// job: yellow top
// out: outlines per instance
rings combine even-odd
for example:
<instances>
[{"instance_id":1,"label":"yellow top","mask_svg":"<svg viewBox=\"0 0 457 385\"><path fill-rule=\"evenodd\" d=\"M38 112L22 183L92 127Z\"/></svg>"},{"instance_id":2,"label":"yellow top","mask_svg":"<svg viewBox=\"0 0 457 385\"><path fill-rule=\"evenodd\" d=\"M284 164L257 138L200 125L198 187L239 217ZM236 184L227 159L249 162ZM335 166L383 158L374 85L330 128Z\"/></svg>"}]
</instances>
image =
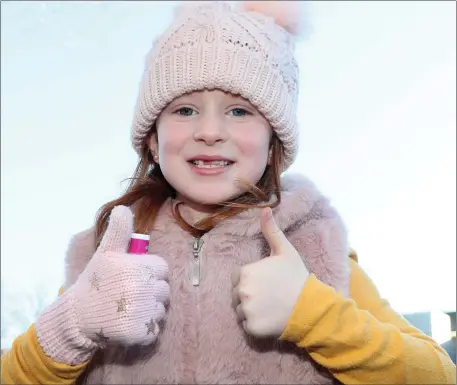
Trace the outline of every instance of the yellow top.
<instances>
[{"instance_id":1,"label":"yellow top","mask_svg":"<svg viewBox=\"0 0 457 385\"><path fill-rule=\"evenodd\" d=\"M303 290L281 339L292 341L300 347L307 349L313 359L328 369L341 382L345 384L456 384L456 368L446 352L432 339L413 327L403 318L392 310L387 302L381 299L376 288L369 278L357 264L356 255L352 253L350 262L351 270L350 299L345 298L311 274ZM1 356L1 384L72 384L83 373L87 365L71 366L55 362L44 354L38 342L34 324L26 332L16 338L10 351Z\"/></svg>"}]
</instances>

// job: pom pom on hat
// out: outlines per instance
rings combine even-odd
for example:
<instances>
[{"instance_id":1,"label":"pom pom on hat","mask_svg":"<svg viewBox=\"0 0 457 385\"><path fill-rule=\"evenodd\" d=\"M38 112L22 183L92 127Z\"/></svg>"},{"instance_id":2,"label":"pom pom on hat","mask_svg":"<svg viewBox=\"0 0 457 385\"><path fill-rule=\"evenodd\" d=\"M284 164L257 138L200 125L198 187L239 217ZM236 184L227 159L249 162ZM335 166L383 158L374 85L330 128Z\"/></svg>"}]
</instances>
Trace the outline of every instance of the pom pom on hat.
<instances>
[{"instance_id":1,"label":"pom pom on hat","mask_svg":"<svg viewBox=\"0 0 457 385\"><path fill-rule=\"evenodd\" d=\"M305 27L304 13L302 1L243 1L237 2L237 6L241 9L250 12L255 12L273 18L277 24L294 36L298 36L305 32L306 25Z\"/></svg>"},{"instance_id":2,"label":"pom pom on hat","mask_svg":"<svg viewBox=\"0 0 457 385\"><path fill-rule=\"evenodd\" d=\"M209 2L201 0L189 0L187 1L182 1L177 4L174 9L174 16L177 17L184 17L189 14L187 13L190 11L195 10L196 7L204 5Z\"/></svg>"}]
</instances>

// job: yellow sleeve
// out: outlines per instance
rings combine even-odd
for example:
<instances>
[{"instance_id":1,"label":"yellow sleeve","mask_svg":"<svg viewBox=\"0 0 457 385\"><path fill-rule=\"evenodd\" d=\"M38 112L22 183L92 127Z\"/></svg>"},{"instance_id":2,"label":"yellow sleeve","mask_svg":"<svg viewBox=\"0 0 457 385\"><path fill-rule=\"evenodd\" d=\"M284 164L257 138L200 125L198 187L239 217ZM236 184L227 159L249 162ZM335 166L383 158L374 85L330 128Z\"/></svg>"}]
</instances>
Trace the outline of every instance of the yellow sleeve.
<instances>
[{"instance_id":1,"label":"yellow sleeve","mask_svg":"<svg viewBox=\"0 0 457 385\"><path fill-rule=\"evenodd\" d=\"M43 351L38 341L36 330L33 324L26 332L15 339L10 350L1 355L1 384L52 384L56 385L65 384L73 384L84 371L89 363L76 366L72 366L56 362L47 356Z\"/></svg>"},{"instance_id":2,"label":"yellow sleeve","mask_svg":"<svg viewBox=\"0 0 457 385\"><path fill-rule=\"evenodd\" d=\"M411 325L391 308L386 300L382 300L375 286L353 258L350 262L351 270L350 299L344 297L329 286L321 282L312 274L307 281L281 339L290 341L307 350L314 360L328 369L341 382L345 384L456 384L456 368L446 352L432 339Z\"/></svg>"}]
</instances>

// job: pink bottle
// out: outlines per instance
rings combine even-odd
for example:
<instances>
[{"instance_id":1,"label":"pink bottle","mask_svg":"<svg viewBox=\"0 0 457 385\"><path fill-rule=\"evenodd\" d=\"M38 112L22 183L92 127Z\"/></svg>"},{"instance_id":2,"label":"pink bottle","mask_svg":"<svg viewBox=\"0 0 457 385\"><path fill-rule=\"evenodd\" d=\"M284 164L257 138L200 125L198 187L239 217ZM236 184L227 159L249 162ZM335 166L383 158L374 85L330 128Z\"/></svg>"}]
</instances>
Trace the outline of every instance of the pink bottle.
<instances>
[{"instance_id":1,"label":"pink bottle","mask_svg":"<svg viewBox=\"0 0 457 385\"><path fill-rule=\"evenodd\" d=\"M133 233L131 236L128 253L131 254L146 254L148 253L148 249L150 237L149 235L143 234Z\"/></svg>"}]
</instances>

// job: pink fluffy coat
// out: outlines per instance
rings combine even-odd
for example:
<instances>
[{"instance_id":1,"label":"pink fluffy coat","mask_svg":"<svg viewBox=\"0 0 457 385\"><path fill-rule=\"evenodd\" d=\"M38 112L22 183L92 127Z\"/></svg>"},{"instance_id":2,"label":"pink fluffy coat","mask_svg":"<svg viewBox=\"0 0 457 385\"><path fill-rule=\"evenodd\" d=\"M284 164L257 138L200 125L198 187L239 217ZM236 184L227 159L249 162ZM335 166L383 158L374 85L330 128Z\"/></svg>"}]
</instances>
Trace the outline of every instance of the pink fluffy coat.
<instances>
[{"instance_id":1,"label":"pink fluffy coat","mask_svg":"<svg viewBox=\"0 0 457 385\"><path fill-rule=\"evenodd\" d=\"M168 261L170 269L171 301L163 331L154 347L129 349L113 346L97 353L85 374L78 383L97 384L145 384L172 383L191 384L330 384L336 382L329 372L312 361L305 350L296 348L293 344L274 340L260 340L247 336L237 322L235 313L231 306L231 272L237 267L260 259L270 254L260 229L259 210L250 210L223 222L203 237L204 243L202 254L201 282L199 287L192 286L191 277L193 237L178 226L171 215L171 203L169 200L162 208L151 236L149 252L163 257ZM273 211L277 223L302 256L309 271L313 273L322 281L345 295L349 295L349 271L347 235L341 219L329 202L308 179L297 175L288 175L282 179L282 204ZM90 229L75 236L70 244L66 261L66 287L74 283L94 253L94 231Z\"/></svg>"}]
</instances>

